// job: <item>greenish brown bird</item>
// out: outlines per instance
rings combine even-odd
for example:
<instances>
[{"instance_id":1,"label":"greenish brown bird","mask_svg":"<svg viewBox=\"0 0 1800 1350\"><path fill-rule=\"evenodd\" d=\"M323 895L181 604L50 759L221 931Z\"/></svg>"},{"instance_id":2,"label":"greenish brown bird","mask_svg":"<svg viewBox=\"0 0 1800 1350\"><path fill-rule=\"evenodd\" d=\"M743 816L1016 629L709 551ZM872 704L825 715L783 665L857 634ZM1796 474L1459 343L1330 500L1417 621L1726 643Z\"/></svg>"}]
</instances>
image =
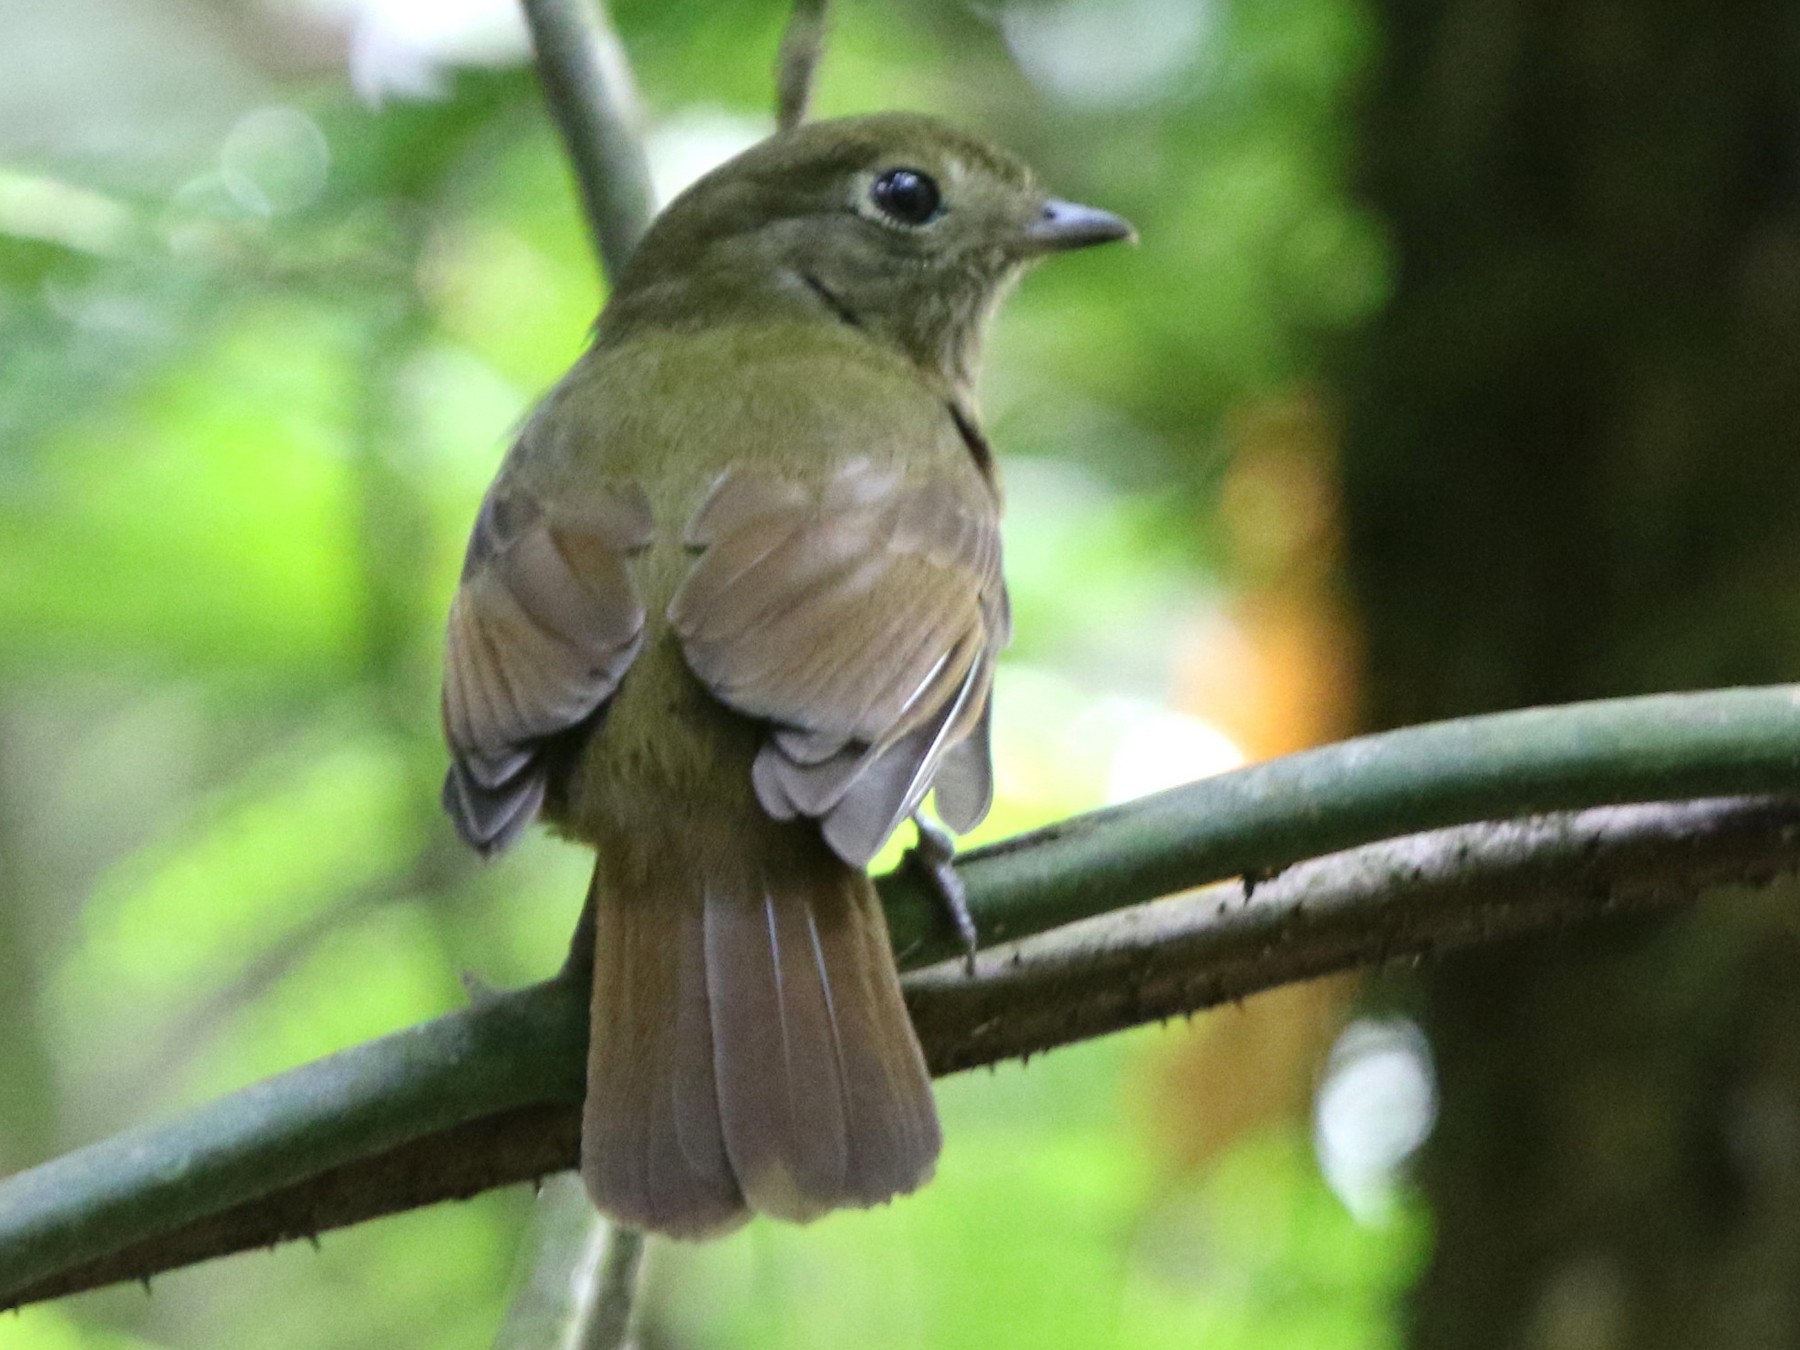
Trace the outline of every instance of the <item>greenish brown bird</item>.
<instances>
[{"instance_id":1,"label":"greenish brown bird","mask_svg":"<svg viewBox=\"0 0 1800 1350\"><path fill-rule=\"evenodd\" d=\"M588 350L531 415L480 508L449 620L443 716L452 759L444 799L460 835L485 856L505 847L536 817L595 849L593 1000L580 1170L596 1206L624 1224L686 1238L721 1233L757 1212L796 1221L909 1193L932 1175L942 1140L924 1059L903 1003L885 922L866 864L933 789L938 816L958 833L977 825L990 805L989 707L996 657L1009 638L995 467L978 427L973 390L986 325L1012 280L1046 254L1130 236L1121 218L1049 197L1015 158L927 116L891 114L812 124L770 138L699 180L660 215L618 280Z\"/></svg>"}]
</instances>

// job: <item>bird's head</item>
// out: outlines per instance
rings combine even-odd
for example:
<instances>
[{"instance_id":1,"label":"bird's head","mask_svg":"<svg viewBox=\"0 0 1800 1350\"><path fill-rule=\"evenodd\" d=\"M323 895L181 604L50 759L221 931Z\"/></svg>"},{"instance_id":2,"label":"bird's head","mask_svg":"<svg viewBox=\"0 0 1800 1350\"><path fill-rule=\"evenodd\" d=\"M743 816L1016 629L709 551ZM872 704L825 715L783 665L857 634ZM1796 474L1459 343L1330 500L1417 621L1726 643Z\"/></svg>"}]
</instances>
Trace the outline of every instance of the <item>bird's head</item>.
<instances>
[{"instance_id":1,"label":"bird's head","mask_svg":"<svg viewBox=\"0 0 1800 1350\"><path fill-rule=\"evenodd\" d=\"M1050 197L1026 166L1009 154L932 117L893 113L814 123L771 137L704 176L663 211L625 272L602 332L618 323L713 323L736 312L762 313L773 303L816 306L821 316L857 326L956 383L970 380L986 321L1024 267L1054 252L1133 237L1132 227L1117 215Z\"/></svg>"}]
</instances>

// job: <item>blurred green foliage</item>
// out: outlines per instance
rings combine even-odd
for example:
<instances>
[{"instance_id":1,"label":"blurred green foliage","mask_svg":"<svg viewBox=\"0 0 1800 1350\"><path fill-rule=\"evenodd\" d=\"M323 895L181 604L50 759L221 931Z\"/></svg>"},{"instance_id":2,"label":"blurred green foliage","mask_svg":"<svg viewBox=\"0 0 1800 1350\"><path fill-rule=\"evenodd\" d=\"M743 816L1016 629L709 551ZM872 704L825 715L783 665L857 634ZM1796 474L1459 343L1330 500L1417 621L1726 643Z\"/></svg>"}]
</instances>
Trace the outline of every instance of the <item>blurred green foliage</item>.
<instances>
[{"instance_id":1,"label":"blurred green foliage","mask_svg":"<svg viewBox=\"0 0 1800 1350\"><path fill-rule=\"evenodd\" d=\"M455 1005L465 970L498 985L538 978L558 960L585 882L581 856L541 838L490 870L461 856L437 812L436 668L442 619L472 508L527 402L575 356L600 299L564 168L515 45L459 66L417 35L432 6L161 0L0 9L0 925L0 1170L9 1170ZM902 106L946 112L1020 149L1060 191L1131 215L1144 245L1046 271L1026 285L997 332L986 392L991 436L1014 467L1009 546L1019 633L999 700L1000 803L983 835L1007 833L1102 801L1122 708L1156 707L1168 693L1173 632L1229 599L1233 580L1212 519L1228 407L1307 379L1319 343L1378 308L1388 284L1382 231L1346 194L1345 109L1377 40L1356 0L1063 0L993 6L841 4L817 102L820 115ZM894 1209L660 1254L652 1286L652 1345L1377 1347L1394 1343L1394 1303L1423 1247L1417 1215L1360 1229L1321 1185L1303 1139L1280 1130L1238 1148L1198 1180L1162 1159L1141 1115L1144 1084L1175 1034L1143 1033L943 1086L949 1147L936 1185ZM106 1291L0 1323L5 1346L485 1346L499 1322L531 1198L515 1191L164 1278L154 1292ZM615 15L640 74L661 171L715 156L763 130L782 5L624 0Z\"/></svg>"}]
</instances>

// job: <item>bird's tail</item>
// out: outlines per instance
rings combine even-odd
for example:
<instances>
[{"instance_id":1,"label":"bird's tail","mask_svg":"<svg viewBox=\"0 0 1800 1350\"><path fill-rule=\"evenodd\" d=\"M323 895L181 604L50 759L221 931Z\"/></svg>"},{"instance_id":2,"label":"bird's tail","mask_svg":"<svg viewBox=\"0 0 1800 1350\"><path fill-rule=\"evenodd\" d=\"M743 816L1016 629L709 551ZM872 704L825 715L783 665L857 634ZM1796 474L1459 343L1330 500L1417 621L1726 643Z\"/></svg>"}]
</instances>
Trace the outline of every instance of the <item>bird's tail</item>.
<instances>
[{"instance_id":1,"label":"bird's tail","mask_svg":"<svg viewBox=\"0 0 1800 1350\"><path fill-rule=\"evenodd\" d=\"M621 837L603 842L595 875L596 952L580 1171L596 1206L623 1224L680 1237L717 1235L757 1213L803 1222L838 1207L872 1205L919 1187L933 1172L942 1139L922 1053L902 1000L882 910L871 882L810 839L774 863L734 860L721 866L681 851Z\"/></svg>"}]
</instances>

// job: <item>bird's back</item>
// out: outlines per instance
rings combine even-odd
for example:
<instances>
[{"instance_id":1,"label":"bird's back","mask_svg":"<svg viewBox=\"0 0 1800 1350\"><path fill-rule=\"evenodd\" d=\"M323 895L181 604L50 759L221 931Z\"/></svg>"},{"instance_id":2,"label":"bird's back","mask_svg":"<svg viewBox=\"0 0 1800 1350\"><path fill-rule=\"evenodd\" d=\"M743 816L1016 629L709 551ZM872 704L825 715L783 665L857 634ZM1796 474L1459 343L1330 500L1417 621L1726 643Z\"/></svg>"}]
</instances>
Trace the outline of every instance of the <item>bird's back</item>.
<instances>
[{"instance_id":1,"label":"bird's back","mask_svg":"<svg viewBox=\"0 0 1800 1350\"><path fill-rule=\"evenodd\" d=\"M589 842L622 825L663 827L673 820L734 820L754 806L749 769L762 733L755 723L729 710L692 674L668 619L669 606L696 561L685 533L727 464L738 474L762 473L814 492L854 465L947 485L974 510L993 511L993 491L940 392L905 358L880 350L854 331L801 318L788 324L727 324L635 335L630 341L595 347L546 398L508 468L540 493L567 502L629 486L643 489L651 514L651 539L630 566L645 613L644 647L579 754L567 757L567 777L552 788L550 818L565 834ZM879 614L851 614L851 622L873 622Z\"/></svg>"}]
</instances>

